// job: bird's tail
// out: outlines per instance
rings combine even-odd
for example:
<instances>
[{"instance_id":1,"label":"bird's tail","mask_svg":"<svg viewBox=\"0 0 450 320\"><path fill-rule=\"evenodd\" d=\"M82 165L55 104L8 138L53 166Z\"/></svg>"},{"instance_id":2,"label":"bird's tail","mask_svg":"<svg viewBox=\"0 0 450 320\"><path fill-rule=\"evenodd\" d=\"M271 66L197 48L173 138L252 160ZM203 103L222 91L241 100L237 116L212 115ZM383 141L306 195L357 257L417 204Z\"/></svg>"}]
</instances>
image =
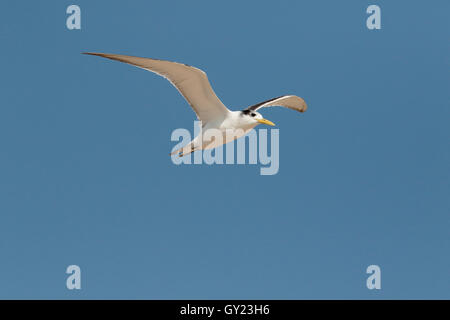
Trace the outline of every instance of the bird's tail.
<instances>
[{"instance_id":1,"label":"bird's tail","mask_svg":"<svg viewBox=\"0 0 450 320\"><path fill-rule=\"evenodd\" d=\"M189 143L189 144L172 152L169 154L170 156L174 155L178 155L180 157L186 156L187 155L199 149L196 146L195 148L193 143Z\"/></svg>"}]
</instances>

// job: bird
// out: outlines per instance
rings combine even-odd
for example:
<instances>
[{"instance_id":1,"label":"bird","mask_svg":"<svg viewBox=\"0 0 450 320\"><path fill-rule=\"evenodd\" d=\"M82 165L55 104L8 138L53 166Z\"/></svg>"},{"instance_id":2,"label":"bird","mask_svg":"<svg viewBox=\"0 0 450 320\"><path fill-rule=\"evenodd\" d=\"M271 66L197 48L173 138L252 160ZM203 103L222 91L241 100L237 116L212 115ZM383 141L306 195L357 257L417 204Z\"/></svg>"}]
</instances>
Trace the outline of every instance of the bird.
<instances>
[{"instance_id":1,"label":"bird","mask_svg":"<svg viewBox=\"0 0 450 320\"><path fill-rule=\"evenodd\" d=\"M239 111L232 111L226 107L216 95L209 81L206 73L200 69L186 64L164 60L117 54L113 54L90 52L82 52L84 54L106 58L129 64L152 72L165 78L177 89L193 109L201 123L200 133L186 145L170 153L169 155L185 156L195 151L211 149L232 141L246 134L259 124L265 124L271 126L276 126L273 122L264 118L258 111L263 108L277 106L285 107L303 113L308 109L305 100L295 95L282 95L256 104ZM212 135L207 133L212 129L222 134L222 139L217 139Z\"/></svg>"}]
</instances>

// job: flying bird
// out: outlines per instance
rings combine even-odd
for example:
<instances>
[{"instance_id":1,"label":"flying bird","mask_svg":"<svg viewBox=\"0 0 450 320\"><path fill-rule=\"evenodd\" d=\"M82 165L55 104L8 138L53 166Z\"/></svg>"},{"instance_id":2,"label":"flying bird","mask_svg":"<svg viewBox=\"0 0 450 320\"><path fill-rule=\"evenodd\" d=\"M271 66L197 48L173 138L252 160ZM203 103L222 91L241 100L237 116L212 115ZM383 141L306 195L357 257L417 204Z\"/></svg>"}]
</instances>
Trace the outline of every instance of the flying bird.
<instances>
[{"instance_id":1,"label":"flying bird","mask_svg":"<svg viewBox=\"0 0 450 320\"><path fill-rule=\"evenodd\" d=\"M306 111L307 105L303 99L294 95L283 95L248 107L240 111L232 111L227 108L216 95L211 86L205 72L197 68L185 64L163 60L115 54L95 53L87 52L83 54L98 56L126 63L155 73L169 80L187 101L195 112L202 125L201 133L185 146L171 153L181 157L197 150L211 149L234 140L246 134L256 126L263 123L274 127L274 123L262 117L258 110L264 107L280 106L285 107L301 112ZM223 135L221 139L216 139L206 132L211 129L215 129Z\"/></svg>"}]
</instances>

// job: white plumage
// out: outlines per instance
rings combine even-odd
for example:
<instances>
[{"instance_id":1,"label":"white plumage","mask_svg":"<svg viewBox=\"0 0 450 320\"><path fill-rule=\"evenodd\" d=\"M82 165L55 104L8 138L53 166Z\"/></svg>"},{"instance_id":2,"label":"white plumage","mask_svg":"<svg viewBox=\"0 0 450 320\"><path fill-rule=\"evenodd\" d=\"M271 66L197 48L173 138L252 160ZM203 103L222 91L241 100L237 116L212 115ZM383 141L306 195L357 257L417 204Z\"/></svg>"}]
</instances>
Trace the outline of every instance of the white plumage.
<instances>
[{"instance_id":1,"label":"white plumage","mask_svg":"<svg viewBox=\"0 0 450 320\"><path fill-rule=\"evenodd\" d=\"M183 156L197 150L214 148L222 144L227 143L244 135L260 123L274 125L272 122L263 118L256 110L264 107L277 106L286 107L301 112L306 111L307 107L305 102L302 98L292 95L288 95L282 96L265 101L249 107L241 111L231 111L222 103L213 90L208 80L206 73L199 69L194 67L179 63L155 59L114 54L94 53L85 53L123 62L136 66L155 73L166 78L174 85L187 101L196 113L198 118L202 123L202 127L201 134L195 138L183 148L179 149L172 153ZM208 133L208 129L215 129L216 132L221 132L223 136L222 140L213 139Z\"/></svg>"}]
</instances>

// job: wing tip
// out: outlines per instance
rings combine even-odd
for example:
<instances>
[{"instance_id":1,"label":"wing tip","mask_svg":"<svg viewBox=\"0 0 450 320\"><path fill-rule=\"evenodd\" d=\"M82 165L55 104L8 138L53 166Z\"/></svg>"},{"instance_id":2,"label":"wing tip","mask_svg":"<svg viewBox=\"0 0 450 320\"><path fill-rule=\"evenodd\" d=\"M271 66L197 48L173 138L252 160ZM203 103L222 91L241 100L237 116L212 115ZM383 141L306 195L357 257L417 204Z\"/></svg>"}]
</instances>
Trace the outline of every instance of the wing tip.
<instances>
[{"instance_id":1,"label":"wing tip","mask_svg":"<svg viewBox=\"0 0 450 320\"><path fill-rule=\"evenodd\" d=\"M301 113L305 113L303 112L307 111L308 107L305 101L304 103L301 110L300 111Z\"/></svg>"},{"instance_id":2,"label":"wing tip","mask_svg":"<svg viewBox=\"0 0 450 320\"><path fill-rule=\"evenodd\" d=\"M299 112L304 113L306 110L307 112L308 107L304 99L300 97L296 96L295 97L299 99L300 99L301 103L301 105L299 109L298 110Z\"/></svg>"},{"instance_id":3,"label":"wing tip","mask_svg":"<svg viewBox=\"0 0 450 320\"><path fill-rule=\"evenodd\" d=\"M81 54L89 55L98 56L104 56L107 54L92 52L81 52Z\"/></svg>"}]
</instances>

